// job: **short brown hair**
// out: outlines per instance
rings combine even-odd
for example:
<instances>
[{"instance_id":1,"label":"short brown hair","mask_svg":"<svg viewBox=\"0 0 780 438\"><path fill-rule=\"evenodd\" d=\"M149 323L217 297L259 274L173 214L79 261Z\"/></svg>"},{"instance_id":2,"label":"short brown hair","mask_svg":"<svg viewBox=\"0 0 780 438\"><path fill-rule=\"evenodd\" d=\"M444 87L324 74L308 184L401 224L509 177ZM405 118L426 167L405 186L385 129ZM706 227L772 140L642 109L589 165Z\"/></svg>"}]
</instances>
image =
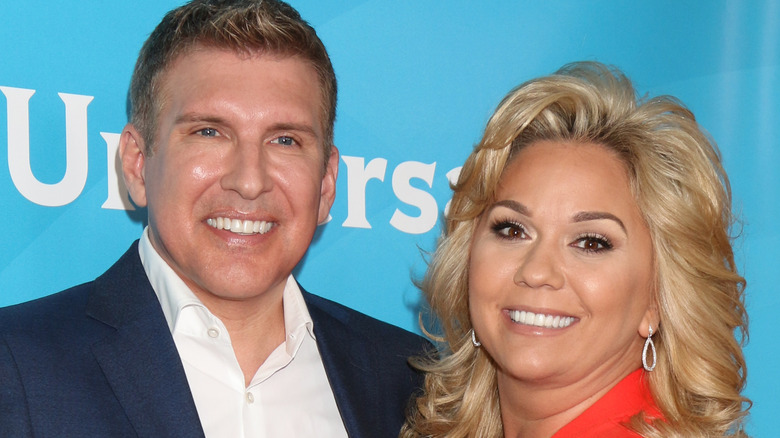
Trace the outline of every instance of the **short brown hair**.
<instances>
[{"instance_id":1,"label":"short brown hair","mask_svg":"<svg viewBox=\"0 0 780 438\"><path fill-rule=\"evenodd\" d=\"M333 144L333 129L336 112L337 86L335 74L327 51L313 28L288 4L278 0L194 0L167 13L151 34L142 47L132 76L129 97L129 118L143 137L147 154L152 152L158 114L161 106L160 97L161 78L174 60L198 46L226 49L243 54L270 53L276 55L297 56L311 64L319 77L322 94L324 143L326 162Z\"/></svg>"}]
</instances>

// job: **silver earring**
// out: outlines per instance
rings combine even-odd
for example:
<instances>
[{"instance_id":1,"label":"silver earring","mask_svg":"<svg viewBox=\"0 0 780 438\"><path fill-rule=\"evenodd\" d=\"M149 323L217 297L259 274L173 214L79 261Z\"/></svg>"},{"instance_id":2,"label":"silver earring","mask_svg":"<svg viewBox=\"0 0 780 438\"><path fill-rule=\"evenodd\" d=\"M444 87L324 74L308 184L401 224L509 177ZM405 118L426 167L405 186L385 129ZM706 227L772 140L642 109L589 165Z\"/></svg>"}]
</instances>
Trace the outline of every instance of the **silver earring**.
<instances>
[{"instance_id":1,"label":"silver earring","mask_svg":"<svg viewBox=\"0 0 780 438\"><path fill-rule=\"evenodd\" d=\"M649 333L644 345L642 356L642 361L644 369L649 372L654 370L656 363L656 349L653 342L652 337L653 333L652 326L651 324L649 327ZM648 349L652 351L652 364L648 365L647 357Z\"/></svg>"},{"instance_id":2,"label":"silver earring","mask_svg":"<svg viewBox=\"0 0 780 438\"><path fill-rule=\"evenodd\" d=\"M476 348L480 347L482 345L476 338L475 332L473 328L471 330L471 338L473 346Z\"/></svg>"}]
</instances>

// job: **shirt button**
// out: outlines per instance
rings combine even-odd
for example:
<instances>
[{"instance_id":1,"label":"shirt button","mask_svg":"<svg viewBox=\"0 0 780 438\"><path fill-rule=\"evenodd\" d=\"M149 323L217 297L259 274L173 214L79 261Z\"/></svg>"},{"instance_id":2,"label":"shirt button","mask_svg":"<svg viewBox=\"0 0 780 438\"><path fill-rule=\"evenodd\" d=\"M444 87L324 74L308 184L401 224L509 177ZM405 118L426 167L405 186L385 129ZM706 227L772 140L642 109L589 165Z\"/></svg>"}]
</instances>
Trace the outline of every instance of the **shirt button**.
<instances>
[{"instance_id":1,"label":"shirt button","mask_svg":"<svg viewBox=\"0 0 780 438\"><path fill-rule=\"evenodd\" d=\"M247 403L252 404L254 403L254 397L252 393L247 391L246 396Z\"/></svg>"},{"instance_id":2,"label":"shirt button","mask_svg":"<svg viewBox=\"0 0 780 438\"><path fill-rule=\"evenodd\" d=\"M215 328L209 328L207 332L209 337L213 338L217 338L219 335L219 330Z\"/></svg>"}]
</instances>

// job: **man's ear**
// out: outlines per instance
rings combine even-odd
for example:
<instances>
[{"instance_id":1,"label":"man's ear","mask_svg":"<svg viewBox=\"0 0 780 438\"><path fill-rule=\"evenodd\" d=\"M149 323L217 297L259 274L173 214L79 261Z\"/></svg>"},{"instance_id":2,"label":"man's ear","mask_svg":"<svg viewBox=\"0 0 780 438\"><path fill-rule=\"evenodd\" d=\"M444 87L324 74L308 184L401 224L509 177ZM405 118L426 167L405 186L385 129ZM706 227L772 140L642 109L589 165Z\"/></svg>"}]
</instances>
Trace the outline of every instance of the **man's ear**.
<instances>
[{"instance_id":1,"label":"man's ear","mask_svg":"<svg viewBox=\"0 0 780 438\"><path fill-rule=\"evenodd\" d=\"M336 182L338 174L339 162L339 150L334 146L332 146L330 156L327 163L321 185L321 191L318 218L318 224L324 224L330 220L329 212L335 199L336 187Z\"/></svg>"},{"instance_id":2,"label":"man's ear","mask_svg":"<svg viewBox=\"0 0 780 438\"><path fill-rule=\"evenodd\" d=\"M141 208L147 205L145 186L144 168L146 159L146 154L144 140L134 125L128 123L124 128L120 137L119 148L119 154L122 164L122 170L125 183L129 193L134 203Z\"/></svg>"}]
</instances>

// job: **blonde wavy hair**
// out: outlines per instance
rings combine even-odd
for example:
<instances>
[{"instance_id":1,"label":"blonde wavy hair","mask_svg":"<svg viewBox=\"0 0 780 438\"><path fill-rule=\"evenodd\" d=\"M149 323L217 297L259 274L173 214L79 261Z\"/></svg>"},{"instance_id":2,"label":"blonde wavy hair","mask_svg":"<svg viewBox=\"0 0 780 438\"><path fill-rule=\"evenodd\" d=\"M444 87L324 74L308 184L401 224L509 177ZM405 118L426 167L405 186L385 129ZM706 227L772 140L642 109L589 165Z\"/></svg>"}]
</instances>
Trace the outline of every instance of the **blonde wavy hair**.
<instances>
[{"instance_id":1,"label":"blonde wavy hair","mask_svg":"<svg viewBox=\"0 0 780 438\"><path fill-rule=\"evenodd\" d=\"M540 140L598 143L615 152L626 164L632 191L652 236L657 285L654 298L662 322L654 338L658 352L656 369L647 375L652 394L665 420L648 423L641 413L632 418L629 427L644 437L705 437L744 436L743 423L751 402L741 394L746 382L746 367L742 347L748 336L743 294L745 282L736 270L729 232L733 222L730 186L716 146L700 128L691 112L675 98L667 96L639 99L629 79L618 70L593 61L566 65L554 74L526 82L506 95L488 122L483 137L462 168L447 215L446 228L420 286L434 316L435 330L444 347L438 358L415 358L412 365L426 372L424 394L414 401L400 437L497 437L503 434L494 363L483 350L471 346L468 294L468 269L470 245L477 220L491 202L504 168L519 150Z\"/></svg>"}]
</instances>

